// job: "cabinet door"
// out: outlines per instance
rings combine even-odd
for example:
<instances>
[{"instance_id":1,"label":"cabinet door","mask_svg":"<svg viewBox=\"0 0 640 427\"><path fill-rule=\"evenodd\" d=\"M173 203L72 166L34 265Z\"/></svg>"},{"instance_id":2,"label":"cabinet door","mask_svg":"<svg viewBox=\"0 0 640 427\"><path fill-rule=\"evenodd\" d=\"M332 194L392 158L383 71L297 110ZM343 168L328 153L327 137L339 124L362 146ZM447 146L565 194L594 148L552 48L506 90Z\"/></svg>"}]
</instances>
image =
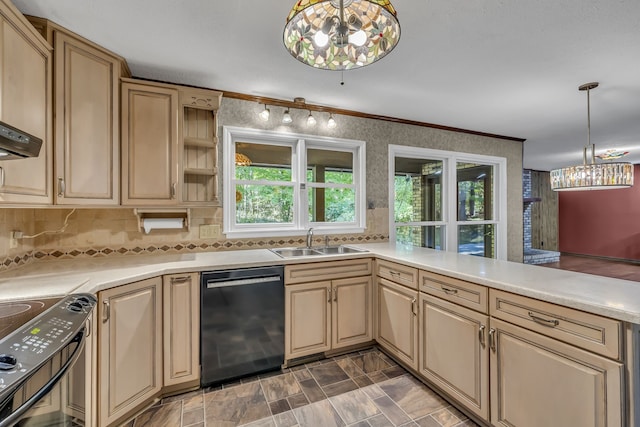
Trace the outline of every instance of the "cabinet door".
<instances>
[{"instance_id":1,"label":"cabinet door","mask_svg":"<svg viewBox=\"0 0 640 427\"><path fill-rule=\"evenodd\" d=\"M292 285L285 286L285 360L322 352L329 350L331 346L330 336L331 320L331 281L326 281L306 284Z\"/></svg>"},{"instance_id":2,"label":"cabinet door","mask_svg":"<svg viewBox=\"0 0 640 427\"><path fill-rule=\"evenodd\" d=\"M372 280L369 276L349 279L337 280L332 281L332 297L333 301L332 310L332 348L335 349L361 343L367 342L373 339L372 328Z\"/></svg>"},{"instance_id":3,"label":"cabinet door","mask_svg":"<svg viewBox=\"0 0 640 427\"><path fill-rule=\"evenodd\" d=\"M621 396L623 365L531 331L491 318L491 325L491 422L497 426L509 426L528 427L551 426L609 427L622 425L623 416Z\"/></svg>"},{"instance_id":4,"label":"cabinet door","mask_svg":"<svg viewBox=\"0 0 640 427\"><path fill-rule=\"evenodd\" d=\"M5 2L0 2L0 120L43 140L43 144L37 157L15 160L0 161L0 202L15 203L51 204L53 200L51 179L52 173L51 103L51 75L50 71L51 55L48 47L35 35L35 31L15 7Z\"/></svg>"},{"instance_id":5,"label":"cabinet door","mask_svg":"<svg viewBox=\"0 0 640 427\"><path fill-rule=\"evenodd\" d=\"M186 383L199 380L199 307L199 277L198 273L170 275L163 277L163 329L164 361L164 386L168 386Z\"/></svg>"},{"instance_id":6,"label":"cabinet door","mask_svg":"<svg viewBox=\"0 0 640 427\"><path fill-rule=\"evenodd\" d=\"M76 204L115 205L119 204L119 81L121 67L118 59L60 31L55 31L55 165L57 204Z\"/></svg>"},{"instance_id":7,"label":"cabinet door","mask_svg":"<svg viewBox=\"0 0 640 427\"><path fill-rule=\"evenodd\" d=\"M489 358L486 336L489 318L487 316L432 296L420 293L420 352L419 371L426 378L436 384L465 406L483 419L488 420L489 414L488 396L489 392L488 376L489 372Z\"/></svg>"},{"instance_id":8,"label":"cabinet door","mask_svg":"<svg viewBox=\"0 0 640 427\"><path fill-rule=\"evenodd\" d=\"M99 337L99 415L100 425L109 425L139 407L148 403L160 392L162 384L162 334L161 278L154 278L103 291L99 295L99 314L100 318Z\"/></svg>"},{"instance_id":9,"label":"cabinet door","mask_svg":"<svg viewBox=\"0 0 640 427\"><path fill-rule=\"evenodd\" d=\"M418 369L417 351L418 347L418 309L417 304L418 292L394 283L382 278L378 278L377 289L377 340L379 344L413 369Z\"/></svg>"},{"instance_id":10,"label":"cabinet door","mask_svg":"<svg viewBox=\"0 0 640 427\"><path fill-rule=\"evenodd\" d=\"M178 180L178 137L179 133L178 112L178 91L174 88L150 84L134 83L130 79L122 83L122 196L122 205L175 205L180 198Z\"/></svg>"}]
</instances>

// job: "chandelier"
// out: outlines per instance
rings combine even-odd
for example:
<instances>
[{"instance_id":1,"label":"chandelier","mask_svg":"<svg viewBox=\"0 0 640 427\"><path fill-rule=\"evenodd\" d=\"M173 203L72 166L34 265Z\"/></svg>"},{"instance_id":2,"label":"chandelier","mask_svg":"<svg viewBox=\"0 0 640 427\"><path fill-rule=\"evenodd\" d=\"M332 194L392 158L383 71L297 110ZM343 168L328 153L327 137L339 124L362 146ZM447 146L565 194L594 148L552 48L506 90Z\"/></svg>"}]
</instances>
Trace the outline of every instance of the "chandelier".
<instances>
[{"instance_id":1,"label":"chandelier","mask_svg":"<svg viewBox=\"0 0 640 427\"><path fill-rule=\"evenodd\" d=\"M396 16L396 11L389 0L299 0L293 7L287 19L283 35L285 47L297 60L315 68L331 70L347 70L368 65L375 62L388 54L398 43L400 36L400 26Z\"/></svg>"},{"instance_id":2,"label":"chandelier","mask_svg":"<svg viewBox=\"0 0 640 427\"><path fill-rule=\"evenodd\" d=\"M595 163L595 145L591 144L590 135L590 90L595 89L600 84L596 82L591 82L579 86L580 91L587 91L587 128L588 144L583 149L583 164L554 170L550 171L551 187L553 191L561 191L598 190L628 188L633 185L633 164L626 162ZM589 149L591 150L590 163L587 163L587 154Z\"/></svg>"}]
</instances>

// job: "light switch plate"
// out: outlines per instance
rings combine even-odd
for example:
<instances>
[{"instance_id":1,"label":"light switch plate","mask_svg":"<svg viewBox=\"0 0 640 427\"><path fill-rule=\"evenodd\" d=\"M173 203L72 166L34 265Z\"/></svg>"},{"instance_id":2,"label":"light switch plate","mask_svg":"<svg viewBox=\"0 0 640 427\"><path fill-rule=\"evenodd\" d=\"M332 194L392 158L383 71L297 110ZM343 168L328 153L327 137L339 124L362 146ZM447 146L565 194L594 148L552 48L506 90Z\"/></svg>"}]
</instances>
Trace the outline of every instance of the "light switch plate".
<instances>
[{"instance_id":1,"label":"light switch plate","mask_svg":"<svg viewBox=\"0 0 640 427\"><path fill-rule=\"evenodd\" d=\"M217 224L211 224L207 225L200 225L199 230L199 235L200 239L211 239L218 238L220 235L220 226Z\"/></svg>"}]
</instances>

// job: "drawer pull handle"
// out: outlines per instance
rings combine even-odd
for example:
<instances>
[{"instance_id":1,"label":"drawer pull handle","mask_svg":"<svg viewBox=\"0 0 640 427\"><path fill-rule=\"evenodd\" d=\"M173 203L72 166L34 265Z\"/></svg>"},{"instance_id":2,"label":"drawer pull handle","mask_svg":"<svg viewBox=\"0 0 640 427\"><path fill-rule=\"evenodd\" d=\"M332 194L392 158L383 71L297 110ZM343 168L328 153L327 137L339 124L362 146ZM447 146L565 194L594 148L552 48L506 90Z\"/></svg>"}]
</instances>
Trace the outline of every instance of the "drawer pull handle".
<instances>
[{"instance_id":1,"label":"drawer pull handle","mask_svg":"<svg viewBox=\"0 0 640 427\"><path fill-rule=\"evenodd\" d=\"M496 351L496 347L495 336L496 331L494 328L490 328L489 333L489 345L490 349L494 352Z\"/></svg>"},{"instance_id":2,"label":"drawer pull handle","mask_svg":"<svg viewBox=\"0 0 640 427\"><path fill-rule=\"evenodd\" d=\"M551 327L555 327L559 325L559 321L556 319L546 319L538 316L531 312L528 312L529 317L535 322L544 326Z\"/></svg>"},{"instance_id":3,"label":"drawer pull handle","mask_svg":"<svg viewBox=\"0 0 640 427\"><path fill-rule=\"evenodd\" d=\"M184 283L189 281L190 280L190 276L182 276L180 277L172 277L171 279L171 283L174 284Z\"/></svg>"},{"instance_id":4,"label":"drawer pull handle","mask_svg":"<svg viewBox=\"0 0 640 427\"><path fill-rule=\"evenodd\" d=\"M485 339L485 327L484 325L480 325L479 328L479 341L482 347L485 347L486 344Z\"/></svg>"},{"instance_id":5,"label":"drawer pull handle","mask_svg":"<svg viewBox=\"0 0 640 427\"><path fill-rule=\"evenodd\" d=\"M58 197L64 197L65 193L66 193L66 186L65 181L62 177L58 177Z\"/></svg>"},{"instance_id":6,"label":"drawer pull handle","mask_svg":"<svg viewBox=\"0 0 640 427\"><path fill-rule=\"evenodd\" d=\"M417 298L414 297L411 302L412 310L413 315L417 315L416 308L416 304Z\"/></svg>"},{"instance_id":7,"label":"drawer pull handle","mask_svg":"<svg viewBox=\"0 0 640 427\"><path fill-rule=\"evenodd\" d=\"M109 300L104 300L103 303L103 323L108 321L110 317L110 305Z\"/></svg>"},{"instance_id":8,"label":"drawer pull handle","mask_svg":"<svg viewBox=\"0 0 640 427\"><path fill-rule=\"evenodd\" d=\"M458 290L456 289L450 288L443 285L441 285L441 289L447 294L450 295L454 295L458 293Z\"/></svg>"},{"instance_id":9,"label":"drawer pull handle","mask_svg":"<svg viewBox=\"0 0 640 427\"><path fill-rule=\"evenodd\" d=\"M331 303L332 299L332 290L330 287L328 290L328 301L326 302Z\"/></svg>"},{"instance_id":10,"label":"drawer pull handle","mask_svg":"<svg viewBox=\"0 0 640 427\"><path fill-rule=\"evenodd\" d=\"M392 271L394 270L389 270L389 272L391 276L396 276L397 274L398 278L401 274L400 272Z\"/></svg>"}]
</instances>

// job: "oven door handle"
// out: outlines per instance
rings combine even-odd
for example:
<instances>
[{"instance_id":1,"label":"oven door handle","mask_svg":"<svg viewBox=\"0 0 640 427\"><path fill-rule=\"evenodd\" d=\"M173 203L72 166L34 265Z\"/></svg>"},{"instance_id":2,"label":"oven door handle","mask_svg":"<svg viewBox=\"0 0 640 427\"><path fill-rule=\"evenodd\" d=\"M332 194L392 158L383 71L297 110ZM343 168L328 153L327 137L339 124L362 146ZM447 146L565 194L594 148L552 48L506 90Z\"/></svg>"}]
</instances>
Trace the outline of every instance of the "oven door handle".
<instances>
[{"instance_id":1,"label":"oven door handle","mask_svg":"<svg viewBox=\"0 0 640 427\"><path fill-rule=\"evenodd\" d=\"M15 425L25 413L52 390L76 362L80 355L85 343L85 332L84 327L70 342L78 341L78 344L71 355L57 373L53 375L51 379L41 388L27 400L23 404L4 419L0 421L0 427L9 427ZM18 388L27 381L30 377L22 382Z\"/></svg>"}]
</instances>

